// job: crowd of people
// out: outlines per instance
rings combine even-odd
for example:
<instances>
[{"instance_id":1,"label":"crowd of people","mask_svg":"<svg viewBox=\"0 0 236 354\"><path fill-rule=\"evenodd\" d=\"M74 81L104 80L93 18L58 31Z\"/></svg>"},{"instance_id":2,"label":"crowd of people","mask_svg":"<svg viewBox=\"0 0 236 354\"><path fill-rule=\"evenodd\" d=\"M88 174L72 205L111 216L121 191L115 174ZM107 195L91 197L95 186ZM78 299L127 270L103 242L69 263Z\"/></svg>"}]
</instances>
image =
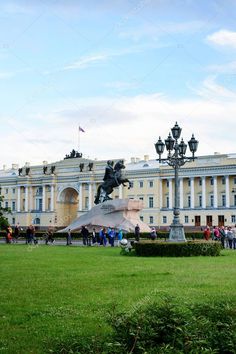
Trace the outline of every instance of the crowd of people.
<instances>
[{"instance_id":1,"label":"crowd of people","mask_svg":"<svg viewBox=\"0 0 236 354\"><path fill-rule=\"evenodd\" d=\"M116 246L115 245L115 240L117 240L117 244L119 247L120 241L121 241L123 237L123 232L121 228L117 231L113 228L107 227L109 228L102 227L97 233L95 228L92 229L92 233L91 231L90 233L86 226L82 226L81 231L81 236L83 243L84 246L90 246L94 245L107 246L108 244L112 247ZM67 235L66 245L71 245L72 243L71 229L69 229Z\"/></svg>"},{"instance_id":2,"label":"crowd of people","mask_svg":"<svg viewBox=\"0 0 236 354\"><path fill-rule=\"evenodd\" d=\"M123 232L121 228L117 230L111 227L106 228L102 226L98 233L94 227L90 232L86 226L82 226L80 233L81 238L84 246L90 246L94 245L105 246L109 245L114 248L115 244L116 239L118 247L123 237ZM203 231L203 238L207 241L212 240L221 242L223 248L236 249L236 224L234 227L228 226L212 227L206 226ZM26 244L38 244L38 240L35 233L35 228L33 225L29 225L24 231L18 223L13 229L10 225L6 229L6 243L17 243L20 235L24 234ZM47 230L43 235L44 240L46 245L50 244L54 244L55 240L53 234L54 236L54 231L53 227L49 226ZM69 229L66 236L66 245L72 245L72 233L71 229ZM138 224L136 224L134 232L135 240L138 241L140 240L140 228ZM149 236L150 240L157 240L157 233L155 227L152 227Z\"/></svg>"},{"instance_id":3,"label":"crowd of people","mask_svg":"<svg viewBox=\"0 0 236 354\"><path fill-rule=\"evenodd\" d=\"M25 238L25 243L28 244L38 244L38 240L36 236L36 232L35 228L32 224L28 226L27 226L25 230L18 224L17 223L13 229L11 226L7 226L6 231L6 243L18 243L18 240L20 236L24 236ZM49 242L54 243L53 232L53 228L49 227L45 233L43 235L45 240L45 244L48 244Z\"/></svg>"},{"instance_id":4,"label":"crowd of people","mask_svg":"<svg viewBox=\"0 0 236 354\"><path fill-rule=\"evenodd\" d=\"M98 233L94 227L90 233L86 226L82 226L80 233L82 240L84 246L88 246L97 245L105 246L109 244L111 247L115 247L115 240L117 240L118 247L123 237L123 233L122 229L116 230L113 228L107 227L109 228L102 227ZM19 236L25 236L25 244L38 244L38 240L35 233L35 228L33 225L29 225L24 231L18 224L13 229L10 225L6 229L6 243L17 243ZM54 228L49 226L43 236L46 245L53 244L55 243L54 234ZM72 230L68 229L66 236L66 245L72 245Z\"/></svg>"},{"instance_id":5,"label":"crowd of people","mask_svg":"<svg viewBox=\"0 0 236 354\"><path fill-rule=\"evenodd\" d=\"M225 248L236 249L236 224L234 227L228 226L223 226L219 227L215 226L214 225L212 229L208 226L207 225L203 232L203 236L206 241L211 240L217 241L221 242L223 248Z\"/></svg>"}]
</instances>

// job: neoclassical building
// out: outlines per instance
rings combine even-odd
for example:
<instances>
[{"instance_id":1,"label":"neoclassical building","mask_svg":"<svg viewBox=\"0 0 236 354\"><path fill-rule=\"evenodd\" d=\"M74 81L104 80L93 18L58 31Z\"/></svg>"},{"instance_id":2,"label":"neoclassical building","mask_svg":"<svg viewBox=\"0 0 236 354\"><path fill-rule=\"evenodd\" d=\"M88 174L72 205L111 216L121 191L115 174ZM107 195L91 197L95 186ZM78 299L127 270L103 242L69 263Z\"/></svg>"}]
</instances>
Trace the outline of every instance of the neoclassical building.
<instances>
[{"instance_id":1,"label":"neoclassical building","mask_svg":"<svg viewBox=\"0 0 236 354\"><path fill-rule=\"evenodd\" d=\"M7 215L10 224L20 223L23 228L30 224L34 224L43 229L49 225L53 225L57 227L65 227L74 219L86 212L93 207L97 188L102 181L106 164L105 160L100 161L82 158L82 154L75 153L67 156L63 160L48 164L45 160L42 165L32 166L27 162L22 168L15 164L10 168L4 167L0 172L0 182L1 194L4 198L4 206L10 208L12 212ZM186 163L179 171L180 207L180 218L185 227L198 227L206 225L234 225L236 221L236 154L222 154L216 153L212 155L199 157L193 162ZM173 216L174 192L174 170L167 165L151 159L145 154L144 159L132 158L130 162L125 161L126 168L125 172L127 177L132 183L132 189L122 186L114 190L112 198L137 198L143 200L144 207L140 215L141 220L150 225L166 228L171 224Z\"/></svg>"}]
</instances>

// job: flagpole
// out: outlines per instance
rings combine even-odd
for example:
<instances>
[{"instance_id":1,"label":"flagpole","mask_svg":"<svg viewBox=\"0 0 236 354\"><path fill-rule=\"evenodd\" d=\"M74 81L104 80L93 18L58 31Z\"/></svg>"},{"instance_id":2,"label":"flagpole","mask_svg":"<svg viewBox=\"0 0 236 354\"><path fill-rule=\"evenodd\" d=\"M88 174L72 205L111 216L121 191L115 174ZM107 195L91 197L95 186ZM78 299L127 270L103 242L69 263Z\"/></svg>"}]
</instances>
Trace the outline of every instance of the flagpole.
<instances>
[{"instance_id":1,"label":"flagpole","mask_svg":"<svg viewBox=\"0 0 236 354\"><path fill-rule=\"evenodd\" d=\"M78 127L78 151L80 154L80 124Z\"/></svg>"}]
</instances>

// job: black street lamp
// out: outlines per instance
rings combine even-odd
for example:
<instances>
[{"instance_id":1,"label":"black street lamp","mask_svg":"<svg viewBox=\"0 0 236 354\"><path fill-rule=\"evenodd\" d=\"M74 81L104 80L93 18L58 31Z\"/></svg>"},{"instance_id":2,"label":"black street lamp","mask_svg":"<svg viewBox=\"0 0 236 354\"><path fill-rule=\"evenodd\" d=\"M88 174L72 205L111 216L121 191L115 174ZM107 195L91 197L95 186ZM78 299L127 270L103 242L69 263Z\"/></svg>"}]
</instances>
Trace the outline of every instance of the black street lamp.
<instances>
[{"instance_id":1,"label":"black street lamp","mask_svg":"<svg viewBox=\"0 0 236 354\"><path fill-rule=\"evenodd\" d=\"M195 153L197 150L198 145L198 141L194 138L194 134L188 142L189 149L192 153L192 157L186 157L187 144L185 144L183 138L179 144L178 140L180 137L182 129L178 126L177 121L175 125L171 130L167 139L165 139L165 143L163 143L160 137L155 145L156 152L159 156L159 162L167 162L168 165L174 168L175 172L175 189L174 208L173 213L174 215L172 224L170 226L169 241L186 241L183 226L180 222L179 213L180 215L179 202L179 168L187 162L194 161L195 159ZM165 147L168 153L167 158L161 158L162 153L163 154Z\"/></svg>"}]
</instances>

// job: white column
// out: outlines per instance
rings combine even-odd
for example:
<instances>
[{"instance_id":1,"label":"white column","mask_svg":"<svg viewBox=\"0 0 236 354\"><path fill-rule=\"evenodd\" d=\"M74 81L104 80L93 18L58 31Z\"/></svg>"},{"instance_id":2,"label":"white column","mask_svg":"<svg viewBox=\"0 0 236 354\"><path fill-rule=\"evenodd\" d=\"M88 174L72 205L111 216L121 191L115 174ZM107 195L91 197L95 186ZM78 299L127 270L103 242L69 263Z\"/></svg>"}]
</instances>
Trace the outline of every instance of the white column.
<instances>
[{"instance_id":1,"label":"white column","mask_svg":"<svg viewBox=\"0 0 236 354\"><path fill-rule=\"evenodd\" d=\"M163 180L161 179L159 179L159 206L161 210L163 206L163 193L162 184Z\"/></svg>"},{"instance_id":2,"label":"white column","mask_svg":"<svg viewBox=\"0 0 236 354\"><path fill-rule=\"evenodd\" d=\"M51 197L50 207L50 211L53 212L54 210L54 185L51 185L51 194L50 199Z\"/></svg>"},{"instance_id":3,"label":"white column","mask_svg":"<svg viewBox=\"0 0 236 354\"><path fill-rule=\"evenodd\" d=\"M20 190L21 188L22 187L18 186L17 191L17 212L20 212L21 210L21 195Z\"/></svg>"},{"instance_id":4,"label":"white column","mask_svg":"<svg viewBox=\"0 0 236 354\"><path fill-rule=\"evenodd\" d=\"M192 210L193 208L194 210L194 177L191 177L190 182L190 191L191 205L190 205Z\"/></svg>"},{"instance_id":5,"label":"white column","mask_svg":"<svg viewBox=\"0 0 236 354\"><path fill-rule=\"evenodd\" d=\"M91 182L89 182L88 193L89 194L88 197L89 198L88 205L88 207L89 211L92 207L92 186Z\"/></svg>"},{"instance_id":6,"label":"white column","mask_svg":"<svg viewBox=\"0 0 236 354\"><path fill-rule=\"evenodd\" d=\"M80 183L79 188L79 211L82 211L83 203L83 187L82 183Z\"/></svg>"},{"instance_id":7,"label":"white column","mask_svg":"<svg viewBox=\"0 0 236 354\"><path fill-rule=\"evenodd\" d=\"M172 191L172 178L170 178L168 179L169 183L169 209L172 209L173 208L173 204Z\"/></svg>"},{"instance_id":8,"label":"white column","mask_svg":"<svg viewBox=\"0 0 236 354\"><path fill-rule=\"evenodd\" d=\"M119 199L122 199L123 197L123 188L122 184L120 185L119 186Z\"/></svg>"},{"instance_id":9,"label":"white column","mask_svg":"<svg viewBox=\"0 0 236 354\"><path fill-rule=\"evenodd\" d=\"M214 208L217 208L218 207L217 194L217 176L214 176L213 180L214 182L213 188L214 204Z\"/></svg>"},{"instance_id":10,"label":"white column","mask_svg":"<svg viewBox=\"0 0 236 354\"><path fill-rule=\"evenodd\" d=\"M33 187L31 187L33 186L29 187L29 210L32 211L30 210L34 209L33 204Z\"/></svg>"},{"instance_id":11,"label":"white column","mask_svg":"<svg viewBox=\"0 0 236 354\"><path fill-rule=\"evenodd\" d=\"M29 197L28 190L28 186L25 186L25 212L28 212L28 207Z\"/></svg>"},{"instance_id":12,"label":"white column","mask_svg":"<svg viewBox=\"0 0 236 354\"><path fill-rule=\"evenodd\" d=\"M94 196L93 200L94 200L97 193L97 186L95 182L93 184L93 196Z\"/></svg>"},{"instance_id":13,"label":"white column","mask_svg":"<svg viewBox=\"0 0 236 354\"><path fill-rule=\"evenodd\" d=\"M206 177L202 177L202 208L204 208L205 210L206 206Z\"/></svg>"},{"instance_id":14,"label":"white column","mask_svg":"<svg viewBox=\"0 0 236 354\"><path fill-rule=\"evenodd\" d=\"M44 185L43 184L42 195L42 211L45 212L45 200L46 192L45 194L46 190L46 186Z\"/></svg>"},{"instance_id":15,"label":"white column","mask_svg":"<svg viewBox=\"0 0 236 354\"><path fill-rule=\"evenodd\" d=\"M230 197L229 182L229 176L225 176L225 184L226 200L226 207L229 208L230 206Z\"/></svg>"},{"instance_id":16,"label":"white column","mask_svg":"<svg viewBox=\"0 0 236 354\"><path fill-rule=\"evenodd\" d=\"M183 178L180 178L179 181L180 185L179 183L179 196L180 200L179 205L180 209L183 209Z\"/></svg>"}]
</instances>

